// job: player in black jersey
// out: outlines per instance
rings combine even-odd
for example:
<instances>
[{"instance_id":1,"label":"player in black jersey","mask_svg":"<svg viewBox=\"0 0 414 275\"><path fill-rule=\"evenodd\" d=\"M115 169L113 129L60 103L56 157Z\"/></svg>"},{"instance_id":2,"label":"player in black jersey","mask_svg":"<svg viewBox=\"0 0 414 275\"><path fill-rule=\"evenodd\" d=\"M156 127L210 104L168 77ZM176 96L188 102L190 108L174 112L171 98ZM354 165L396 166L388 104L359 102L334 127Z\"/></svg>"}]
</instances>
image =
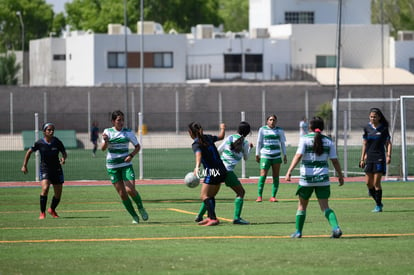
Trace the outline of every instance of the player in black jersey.
<instances>
[{"instance_id":1,"label":"player in black jersey","mask_svg":"<svg viewBox=\"0 0 414 275\"><path fill-rule=\"evenodd\" d=\"M382 189L381 182L382 176L386 174L386 165L391 163L392 146L390 134L388 128L388 122L379 108L371 108L369 115L369 123L364 128L362 151L359 166L364 169L366 176L366 182L370 195L376 203L376 206L372 212L382 212L383 208L382 199Z\"/></svg>"},{"instance_id":2,"label":"player in black jersey","mask_svg":"<svg viewBox=\"0 0 414 275\"><path fill-rule=\"evenodd\" d=\"M41 159L40 162L40 177L42 189L40 196L40 214L39 219L44 219L45 215L48 195L50 184L53 184L54 194L48 213L53 216L51 217L57 218L59 217L55 210L59 203L61 198L64 179L63 171L61 165L65 163L67 155L64 145L58 138L54 136L55 126L51 123L45 123L42 127L44 137L34 143L32 147L28 149L24 158L23 164L21 171L26 174L28 173L27 164L32 152L39 151ZM63 156L59 160L59 153Z\"/></svg>"}]
</instances>

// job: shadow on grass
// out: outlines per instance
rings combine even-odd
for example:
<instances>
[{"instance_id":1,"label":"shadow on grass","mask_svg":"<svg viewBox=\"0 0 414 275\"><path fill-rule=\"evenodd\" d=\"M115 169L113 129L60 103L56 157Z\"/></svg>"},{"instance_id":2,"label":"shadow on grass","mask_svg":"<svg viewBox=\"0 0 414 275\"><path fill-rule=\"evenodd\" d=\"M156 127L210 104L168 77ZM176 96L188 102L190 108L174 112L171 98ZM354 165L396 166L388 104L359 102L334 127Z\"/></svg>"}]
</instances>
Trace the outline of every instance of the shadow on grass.
<instances>
[{"instance_id":1,"label":"shadow on grass","mask_svg":"<svg viewBox=\"0 0 414 275\"><path fill-rule=\"evenodd\" d=\"M94 216L88 217L72 216L66 216L64 217L60 217L60 219L109 219L112 217L106 216Z\"/></svg>"}]
</instances>

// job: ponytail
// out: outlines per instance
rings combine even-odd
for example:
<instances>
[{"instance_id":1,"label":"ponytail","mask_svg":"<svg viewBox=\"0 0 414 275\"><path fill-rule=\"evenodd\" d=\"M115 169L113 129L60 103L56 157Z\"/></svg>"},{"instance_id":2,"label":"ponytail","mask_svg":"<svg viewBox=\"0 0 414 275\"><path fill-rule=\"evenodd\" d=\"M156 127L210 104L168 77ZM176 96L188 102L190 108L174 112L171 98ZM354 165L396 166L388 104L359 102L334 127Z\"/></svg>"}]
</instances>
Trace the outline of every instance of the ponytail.
<instances>
[{"instance_id":1,"label":"ponytail","mask_svg":"<svg viewBox=\"0 0 414 275\"><path fill-rule=\"evenodd\" d=\"M251 130L251 128L248 122L244 121L243 121L239 124L237 133L241 135L242 136L235 141L231 143L230 148L231 150L236 152L237 153L241 152L242 151L245 138L250 132Z\"/></svg>"},{"instance_id":2,"label":"ponytail","mask_svg":"<svg viewBox=\"0 0 414 275\"><path fill-rule=\"evenodd\" d=\"M200 144L205 146L209 144L204 140L203 130L201 124L197 122L191 122L188 126L189 130L192 134L194 137L198 138Z\"/></svg>"},{"instance_id":3,"label":"ponytail","mask_svg":"<svg viewBox=\"0 0 414 275\"><path fill-rule=\"evenodd\" d=\"M313 151L319 156L323 154L323 150L322 133L321 133L324 129L324 123L322 118L320 117L313 117L313 118L310 122L310 129L315 133L313 147Z\"/></svg>"}]
</instances>

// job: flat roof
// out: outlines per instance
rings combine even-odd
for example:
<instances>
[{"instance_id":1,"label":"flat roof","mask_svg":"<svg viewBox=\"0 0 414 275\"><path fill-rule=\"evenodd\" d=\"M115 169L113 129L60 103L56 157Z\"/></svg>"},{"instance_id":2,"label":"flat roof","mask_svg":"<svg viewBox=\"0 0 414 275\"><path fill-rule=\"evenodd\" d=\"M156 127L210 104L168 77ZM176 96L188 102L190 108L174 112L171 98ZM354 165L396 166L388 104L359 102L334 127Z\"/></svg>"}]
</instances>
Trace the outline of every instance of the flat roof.
<instances>
[{"instance_id":1,"label":"flat roof","mask_svg":"<svg viewBox=\"0 0 414 275\"><path fill-rule=\"evenodd\" d=\"M406 70L398 68L378 68L364 69L344 68L340 68L340 72L339 83L342 85L408 85L414 85L414 74ZM336 85L336 68L316 68L307 72L312 75L320 85Z\"/></svg>"}]
</instances>

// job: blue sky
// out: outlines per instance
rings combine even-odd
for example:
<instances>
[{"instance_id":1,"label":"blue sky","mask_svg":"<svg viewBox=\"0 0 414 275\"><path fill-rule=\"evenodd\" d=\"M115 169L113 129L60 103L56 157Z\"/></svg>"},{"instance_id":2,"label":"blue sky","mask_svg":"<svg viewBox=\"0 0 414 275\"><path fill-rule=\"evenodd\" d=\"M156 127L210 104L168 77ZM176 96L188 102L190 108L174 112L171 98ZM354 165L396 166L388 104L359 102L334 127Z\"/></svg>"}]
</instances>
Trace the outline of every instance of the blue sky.
<instances>
[{"instance_id":1,"label":"blue sky","mask_svg":"<svg viewBox=\"0 0 414 275\"><path fill-rule=\"evenodd\" d=\"M70 2L73 0L46 0L47 3L53 5L54 12L56 13L63 12L64 10L64 5L66 2Z\"/></svg>"}]
</instances>

